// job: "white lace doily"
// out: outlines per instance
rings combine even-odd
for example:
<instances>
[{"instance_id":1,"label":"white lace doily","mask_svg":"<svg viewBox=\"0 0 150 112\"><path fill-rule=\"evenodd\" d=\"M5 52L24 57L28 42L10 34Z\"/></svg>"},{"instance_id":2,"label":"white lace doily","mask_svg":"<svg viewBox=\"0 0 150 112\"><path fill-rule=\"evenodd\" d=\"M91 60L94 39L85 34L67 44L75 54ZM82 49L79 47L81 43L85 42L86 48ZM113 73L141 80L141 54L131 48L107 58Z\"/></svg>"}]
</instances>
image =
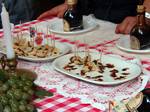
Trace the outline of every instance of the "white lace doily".
<instances>
[{"instance_id":1,"label":"white lace doily","mask_svg":"<svg viewBox=\"0 0 150 112\"><path fill-rule=\"evenodd\" d=\"M34 82L37 84L48 89L56 88L58 93L65 96L66 97L76 97L80 98L83 103L89 103L93 106L100 109L105 110L108 105L108 101L113 100L122 100L131 97L136 94L144 88L145 88L146 84L147 84L148 80L147 76L142 76L131 81L124 83L120 85L114 86L104 86L96 85L78 80L73 78L57 72L53 70L51 63L46 63L42 64L42 63L32 65L32 67L30 64L23 62L25 63L22 62L20 66L26 67L29 68L29 67L33 70L38 74L38 77L36 81Z\"/></svg>"}]
</instances>

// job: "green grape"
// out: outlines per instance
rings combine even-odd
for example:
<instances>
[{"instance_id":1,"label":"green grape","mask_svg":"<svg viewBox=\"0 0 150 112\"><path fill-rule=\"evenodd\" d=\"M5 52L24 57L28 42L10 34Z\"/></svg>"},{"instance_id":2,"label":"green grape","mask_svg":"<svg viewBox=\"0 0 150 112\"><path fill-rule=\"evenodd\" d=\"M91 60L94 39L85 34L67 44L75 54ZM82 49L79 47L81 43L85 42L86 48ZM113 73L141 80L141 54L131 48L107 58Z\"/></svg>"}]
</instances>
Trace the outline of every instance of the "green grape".
<instances>
[{"instance_id":1,"label":"green grape","mask_svg":"<svg viewBox=\"0 0 150 112\"><path fill-rule=\"evenodd\" d=\"M26 110L26 106L24 105L19 105L19 110L21 111L25 111Z\"/></svg>"},{"instance_id":2,"label":"green grape","mask_svg":"<svg viewBox=\"0 0 150 112\"><path fill-rule=\"evenodd\" d=\"M0 94L3 93L3 89L4 88L0 87Z\"/></svg>"},{"instance_id":3,"label":"green grape","mask_svg":"<svg viewBox=\"0 0 150 112\"><path fill-rule=\"evenodd\" d=\"M27 79L28 78L24 75L20 75L22 76L20 77L22 81L26 81Z\"/></svg>"},{"instance_id":4,"label":"green grape","mask_svg":"<svg viewBox=\"0 0 150 112\"><path fill-rule=\"evenodd\" d=\"M30 95L24 92L22 95L22 99L25 100L29 100L30 99Z\"/></svg>"},{"instance_id":5,"label":"green grape","mask_svg":"<svg viewBox=\"0 0 150 112\"><path fill-rule=\"evenodd\" d=\"M26 93L30 88L29 86L24 86L23 89Z\"/></svg>"},{"instance_id":6,"label":"green grape","mask_svg":"<svg viewBox=\"0 0 150 112\"><path fill-rule=\"evenodd\" d=\"M16 84L12 85L13 90L14 89L17 89L19 87L18 84L14 83Z\"/></svg>"},{"instance_id":7,"label":"green grape","mask_svg":"<svg viewBox=\"0 0 150 112\"><path fill-rule=\"evenodd\" d=\"M11 105L12 112L18 112L19 108L19 104L18 101L13 99L14 100L12 100L10 105Z\"/></svg>"},{"instance_id":8,"label":"green grape","mask_svg":"<svg viewBox=\"0 0 150 112\"><path fill-rule=\"evenodd\" d=\"M28 112L33 112L35 107L31 104L28 104L27 107Z\"/></svg>"},{"instance_id":9,"label":"green grape","mask_svg":"<svg viewBox=\"0 0 150 112\"><path fill-rule=\"evenodd\" d=\"M10 79L7 81L10 86L13 86L14 85L16 81L14 79Z\"/></svg>"},{"instance_id":10,"label":"green grape","mask_svg":"<svg viewBox=\"0 0 150 112\"><path fill-rule=\"evenodd\" d=\"M34 94L34 90L30 89L28 90L28 94L32 96Z\"/></svg>"},{"instance_id":11,"label":"green grape","mask_svg":"<svg viewBox=\"0 0 150 112\"><path fill-rule=\"evenodd\" d=\"M7 95L1 95L0 101L3 105L7 105L9 103L9 99L5 96Z\"/></svg>"},{"instance_id":12,"label":"green grape","mask_svg":"<svg viewBox=\"0 0 150 112\"><path fill-rule=\"evenodd\" d=\"M9 88L9 87L8 83L6 83L2 85L2 91L4 91L4 92L8 90Z\"/></svg>"},{"instance_id":13,"label":"green grape","mask_svg":"<svg viewBox=\"0 0 150 112\"><path fill-rule=\"evenodd\" d=\"M8 90L7 93L7 97L11 99L15 99L15 98L14 94L12 90Z\"/></svg>"},{"instance_id":14,"label":"green grape","mask_svg":"<svg viewBox=\"0 0 150 112\"><path fill-rule=\"evenodd\" d=\"M3 110L3 106L0 100L0 110Z\"/></svg>"},{"instance_id":15,"label":"green grape","mask_svg":"<svg viewBox=\"0 0 150 112\"><path fill-rule=\"evenodd\" d=\"M8 106L5 106L3 112L11 112L11 110L10 106L6 105Z\"/></svg>"},{"instance_id":16,"label":"green grape","mask_svg":"<svg viewBox=\"0 0 150 112\"><path fill-rule=\"evenodd\" d=\"M4 82L0 81L0 87L4 84L2 83Z\"/></svg>"},{"instance_id":17,"label":"green grape","mask_svg":"<svg viewBox=\"0 0 150 112\"><path fill-rule=\"evenodd\" d=\"M23 85L25 85L23 81L19 81L18 84L18 86L21 88L25 86Z\"/></svg>"},{"instance_id":18,"label":"green grape","mask_svg":"<svg viewBox=\"0 0 150 112\"><path fill-rule=\"evenodd\" d=\"M3 81L0 80L0 112L1 112L2 109L2 112L37 112L37 109L32 105L30 101L31 101L32 95L34 95L34 84L32 79L30 78L32 77L27 77L26 74L12 74L14 75L10 75L5 81L1 80Z\"/></svg>"},{"instance_id":19,"label":"green grape","mask_svg":"<svg viewBox=\"0 0 150 112\"><path fill-rule=\"evenodd\" d=\"M19 77L17 73L12 74L14 75L10 75L10 79L11 78L19 79Z\"/></svg>"},{"instance_id":20,"label":"green grape","mask_svg":"<svg viewBox=\"0 0 150 112\"><path fill-rule=\"evenodd\" d=\"M23 94L21 90L22 89L18 89L14 90L14 95L17 100L20 100L22 98L22 94Z\"/></svg>"},{"instance_id":21,"label":"green grape","mask_svg":"<svg viewBox=\"0 0 150 112\"><path fill-rule=\"evenodd\" d=\"M17 107L18 108L14 107L11 107L11 112L19 112L19 108Z\"/></svg>"},{"instance_id":22,"label":"green grape","mask_svg":"<svg viewBox=\"0 0 150 112\"><path fill-rule=\"evenodd\" d=\"M21 105L27 105L27 101L26 100L22 100L18 103Z\"/></svg>"},{"instance_id":23,"label":"green grape","mask_svg":"<svg viewBox=\"0 0 150 112\"><path fill-rule=\"evenodd\" d=\"M28 86L31 87L33 84L33 82L29 80L28 80L24 83Z\"/></svg>"}]
</instances>

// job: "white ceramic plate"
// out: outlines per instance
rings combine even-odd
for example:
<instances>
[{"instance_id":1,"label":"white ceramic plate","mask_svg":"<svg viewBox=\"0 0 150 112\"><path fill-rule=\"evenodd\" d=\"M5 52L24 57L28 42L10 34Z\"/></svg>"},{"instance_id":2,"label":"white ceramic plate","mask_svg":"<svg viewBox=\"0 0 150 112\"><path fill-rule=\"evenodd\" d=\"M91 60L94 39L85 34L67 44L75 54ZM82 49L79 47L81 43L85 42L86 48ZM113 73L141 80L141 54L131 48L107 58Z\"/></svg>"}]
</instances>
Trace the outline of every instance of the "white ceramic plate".
<instances>
[{"instance_id":1,"label":"white ceramic plate","mask_svg":"<svg viewBox=\"0 0 150 112\"><path fill-rule=\"evenodd\" d=\"M69 46L63 43L63 44L59 42L56 42L55 44L60 51L60 54L57 56L51 56L43 58L35 58L27 57L19 56L20 59L31 61L36 62L49 61L50 61L65 54L68 53L71 49Z\"/></svg>"},{"instance_id":2,"label":"white ceramic plate","mask_svg":"<svg viewBox=\"0 0 150 112\"><path fill-rule=\"evenodd\" d=\"M126 52L135 53L143 53L141 54L146 53L150 53L150 48L145 50L137 50L131 49L130 44L130 37L128 36L124 36L120 37L121 38L117 41L116 46L121 50Z\"/></svg>"},{"instance_id":3,"label":"white ceramic plate","mask_svg":"<svg viewBox=\"0 0 150 112\"><path fill-rule=\"evenodd\" d=\"M43 58L33 57L18 56L19 59L21 59L34 62L35 62L50 61L54 59L67 53L70 51L71 51L71 47L68 45L64 43L61 43L56 41L55 44L56 47L60 50L60 54L56 56L51 56ZM2 38L1 37L0 42L0 53L6 54L5 44L4 46L3 43ZM25 33L24 38L29 38L28 33Z\"/></svg>"},{"instance_id":4,"label":"white ceramic plate","mask_svg":"<svg viewBox=\"0 0 150 112\"><path fill-rule=\"evenodd\" d=\"M141 69L139 65L128 62L125 61L120 59L105 55L102 56L102 60L101 60L103 64L107 64L109 63L114 65L115 67L119 72L118 74L117 72L117 77L122 76L122 73L128 72L130 74L128 75L127 75L125 79L117 80L116 80L111 76L110 75L110 70L114 69L112 68L106 68L104 71L104 73L89 72L88 75L89 76L95 77L96 76L102 75L103 77L102 76L103 81L96 81L92 79L88 78L85 77L80 75L80 71L82 67L83 66L79 66L79 68L75 70L68 71L63 68L69 61L69 59L75 54L71 53L73 54L68 54L58 58L55 61L54 59L53 65L54 69L64 74L81 80L96 84L103 85L114 85L126 82L127 81L134 79L140 75L141 73ZM99 54L92 52L94 53L90 53L92 57L92 59L99 59ZM85 53L84 52L80 52L79 55L80 56L83 58L85 55ZM125 68L130 68L126 71L123 71L122 69Z\"/></svg>"},{"instance_id":5,"label":"white ceramic plate","mask_svg":"<svg viewBox=\"0 0 150 112\"><path fill-rule=\"evenodd\" d=\"M61 34L78 34L87 32L92 30L96 28L98 25L94 20L94 18L88 16L84 16L83 19L83 23L84 29L70 32L64 32L63 27L63 20L61 19L57 19L51 23L51 30L50 28L51 32Z\"/></svg>"}]
</instances>

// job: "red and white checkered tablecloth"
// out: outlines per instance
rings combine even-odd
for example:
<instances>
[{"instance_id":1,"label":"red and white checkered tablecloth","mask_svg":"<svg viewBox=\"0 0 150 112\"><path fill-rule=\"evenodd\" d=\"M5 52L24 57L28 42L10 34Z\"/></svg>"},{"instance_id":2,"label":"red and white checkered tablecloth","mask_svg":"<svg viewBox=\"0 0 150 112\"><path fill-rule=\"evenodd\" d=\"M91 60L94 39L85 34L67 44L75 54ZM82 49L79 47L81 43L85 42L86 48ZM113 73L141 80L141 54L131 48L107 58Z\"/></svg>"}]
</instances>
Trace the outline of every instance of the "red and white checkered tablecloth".
<instances>
[{"instance_id":1,"label":"red and white checkered tablecloth","mask_svg":"<svg viewBox=\"0 0 150 112\"><path fill-rule=\"evenodd\" d=\"M98 109L93 107L89 104L83 104L79 98L72 98L66 97L60 94L58 94L56 89L51 89L53 90L48 90L54 93L54 96L45 98L43 99L36 99L34 102L35 106L39 108L39 112L102 112L102 111ZM92 46L89 46L89 48L94 49L96 49L107 44L114 44L117 39L113 39L115 40L107 41L106 41L102 43ZM37 23L42 22L40 21L34 20L36 21L29 22L21 25L21 29L22 31L27 30L30 25L33 25ZM61 41L59 42L64 42L72 44L74 44L74 42L67 39L62 38L58 37L55 37L55 39ZM20 26L15 26L15 27L14 33L18 33L16 32L20 31ZM85 46L85 44L81 43L78 45L81 47ZM3 35L2 31L0 31L0 37L4 36ZM149 69L150 72L150 66L149 66L146 68ZM150 84L148 84L147 87L150 87ZM143 64L148 63L146 62L144 63L144 60L143 63ZM105 52L108 53L110 52Z\"/></svg>"},{"instance_id":2,"label":"red and white checkered tablecloth","mask_svg":"<svg viewBox=\"0 0 150 112\"><path fill-rule=\"evenodd\" d=\"M96 108L94 108L89 104L82 104L79 98L69 98L65 97L62 95L58 94L55 92L53 91L55 90L51 90L49 91L54 92L54 96L53 96L49 98L35 100L35 104L37 108L38 107L39 108L39 112L102 112L102 111Z\"/></svg>"},{"instance_id":3,"label":"red and white checkered tablecloth","mask_svg":"<svg viewBox=\"0 0 150 112\"><path fill-rule=\"evenodd\" d=\"M52 97L48 97L40 100L41 99L38 99L34 101L34 105L35 105L38 109L39 107L38 112L102 112L101 110L93 107L89 104L83 104L80 100L79 98L69 98L57 93L55 89L51 90L48 91L55 93L54 94ZM13 33L17 33L21 31L25 31L28 30L28 27L37 23L42 22L40 21L36 20L34 21L22 24L21 26L19 25L14 27L16 28L13 30ZM74 44L74 42L67 40L69 39L64 39L57 37L55 37L55 39L60 41L61 42L66 42L72 44ZM3 37L3 32L1 29L0 33L0 37ZM84 46L84 44L80 44L80 46Z\"/></svg>"}]
</instances>

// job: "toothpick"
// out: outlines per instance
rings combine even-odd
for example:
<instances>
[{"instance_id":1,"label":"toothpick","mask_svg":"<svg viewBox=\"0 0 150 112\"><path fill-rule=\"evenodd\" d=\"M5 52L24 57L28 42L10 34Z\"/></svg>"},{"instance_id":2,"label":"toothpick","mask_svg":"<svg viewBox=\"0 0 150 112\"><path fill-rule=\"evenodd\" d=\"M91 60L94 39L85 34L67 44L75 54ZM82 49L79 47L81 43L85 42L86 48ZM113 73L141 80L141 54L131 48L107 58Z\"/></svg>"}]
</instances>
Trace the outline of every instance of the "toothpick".
<instances>
[{"instance_id":1,"label":"toothpick","mask_svg":"<svg viewBox=\"0 0 150 112\"><path fill-rule=\"evenodd\" d=\"M51 39L52 48L53 46L53 42L52 35L53 37L51 30L50 31L50 26L48 26L48 30L49 34L51 36L50 40Z\"/></svg>"},{"instance_id":2,"label":"toothpick","mask_svg":"<svg viewBox=\"0 0 150 112\"><path fill-rule=\"evenodd\" d=\"M89 46L87 44L87 55L89 56L90 55Z\"/></svg>"},{"instance_id":3,"label":"toothpick","mask_svg":"<svg viewBox=\"0 0 150 112\"><path fill-rule=\"evenodd\" d=\"M31 27L30 25L28 29L29 30L29 34L30 36L29 37L31 42L32 33L31 35Z\"/></svg>"},{"instance_id":4,"label":"toothpick","mask_svg":"<svg viewBox=\"0 0 150 112\"><path fill-rule=\"evenodd\" d=\"M103 52L102 47L99 51L100 55L100 63L102 60L102 54Z\"/></svg>"},{"instance_id":5,"label":"toothpick","mask_svg":"<svg viewBox=\"0 0 150 112\"><path fill-rule=\"evenodd\" d=\"M53 46L55 49L55 34L53 32L52 34Z\"/></svg>"},{"instance_id":6,"label":"toothpick","mask_svg":"<svg viewBox=\"0 0 150 112\"><path fill-rule=\"evenodd\" d=\"M37 36L38 29L36 25L35 28L34 34L35 33L33 37L33 47L35 47L35 39L36 37L35 36ZM35 34L36 34L37 35L35 35Z\"/></svg>"},{"instance_id":7,"label":"toothpick","mask_svg":"<svg viewBox=\"0 0 150 112\"><path fill-rule=\"evenodd\" d=\"M35 28L36 34L38 31L38 27L36 25Z\"/></svg>"},{"instance_id":8,"label":"toothpick","mask_svg":"<svg viewBox=\"0 0 150 112\"><path fill-rule=\"evenodd\" d=\"M19 34L17 32L17 38L19 42L20 39Z\"/></svg>"},{"instance_id":9,"label":"toothpick","mask_svg":"<svg viewBox=\"0 0 150 112\"><path fill-rule=\"evenodd\" d=\"M85 39L84 38L85 48L85 56L89 56L90 55L89 52L89 48L88 44L87 44Z\"/></svg>"},{"instance_id":10,"label":"toothpick","mask_svg":"<svg viewBox=\"0 0 150 112\"><path fill-rule=\"evenodd\" d=\"M112 102L110 101L108 101L108 112L112 112Z\"/></svg>"},{"instance_id":11,"label":"toothpick","mask_svg":"<svg viewBox=\"0 0 150 112\"><path fill-rule=\"evenodd\" d=\"M46 37L47 41L47 45L49 45L48 37L49 35L49 26L47 25Z\"/></svg>"},{"instance_id":12,"label":"toothpick","mask_svg":"<svg viewBox=\"0 0 150 112\"><path fill-rule=\"evenodd\" d=\"M87 53L87 47L85 39L84 38L85 50L85 57Z\"/></svg>"},{"instance_id":13,"label":"toothpick","mask_svg":"<svg viewBox=\"0 0 150 112\"><path fill-rule=\"evenodd\" d=\"M33 33L33 29L30 25L29 27L30 39L30 41L32 41Z\"/></svg>"},{"instance_id":14,"label":"toothpick","mask_svg":"<svg viewBox=\"0 0 150 112\"><path fill-rule=\"evenodd\" d=\"M74 56L77 56L77 48L76 43L77 45L76 38L74 38L74 39Z\"/></svg>"},{"instance_id":15,"label":"toothpick","mask_svg":"<svg viewBox=\"0 0 150 112\"><path fill-rule=\"evenodd\" d=\"M76 44L76 56L78 56L79 48L79 41L77 39Z\"/></svg>"},{"instance_id":16,"label":"toothpick","mask_svg":"<svg viewBox=\"0 0 150 112\"><path fill-rule=\"evenodd\" d=\"M41 28L41 34L40 35L43 39L42 45L43 43L45 46L45 38L43 34L44 34L43 30ZM47 41L47 40L46 39L46 41Z\"/></svg>"},{"instance_id":17,"label":"toothpick","mask_svg":"<svg viewBox=\"0 0 150 112\"><path fill-rule=\"evenodd\" d=\"M53 34L54 36L54 48L55 46L55 34Z\"/></svg>"},{"instance_id":18,"label":"toothpick","mask_svg":"<svg viewBox=\"0 0 150 112\"><path fill-rule=\"evenodd\" d=\"M20 31L21 37L20 35L21 39L23 36L22 32L22 28L21 23L22 25L21 21L21 19L19 23L20 27Z\"/></svg>"}]
</instances>

